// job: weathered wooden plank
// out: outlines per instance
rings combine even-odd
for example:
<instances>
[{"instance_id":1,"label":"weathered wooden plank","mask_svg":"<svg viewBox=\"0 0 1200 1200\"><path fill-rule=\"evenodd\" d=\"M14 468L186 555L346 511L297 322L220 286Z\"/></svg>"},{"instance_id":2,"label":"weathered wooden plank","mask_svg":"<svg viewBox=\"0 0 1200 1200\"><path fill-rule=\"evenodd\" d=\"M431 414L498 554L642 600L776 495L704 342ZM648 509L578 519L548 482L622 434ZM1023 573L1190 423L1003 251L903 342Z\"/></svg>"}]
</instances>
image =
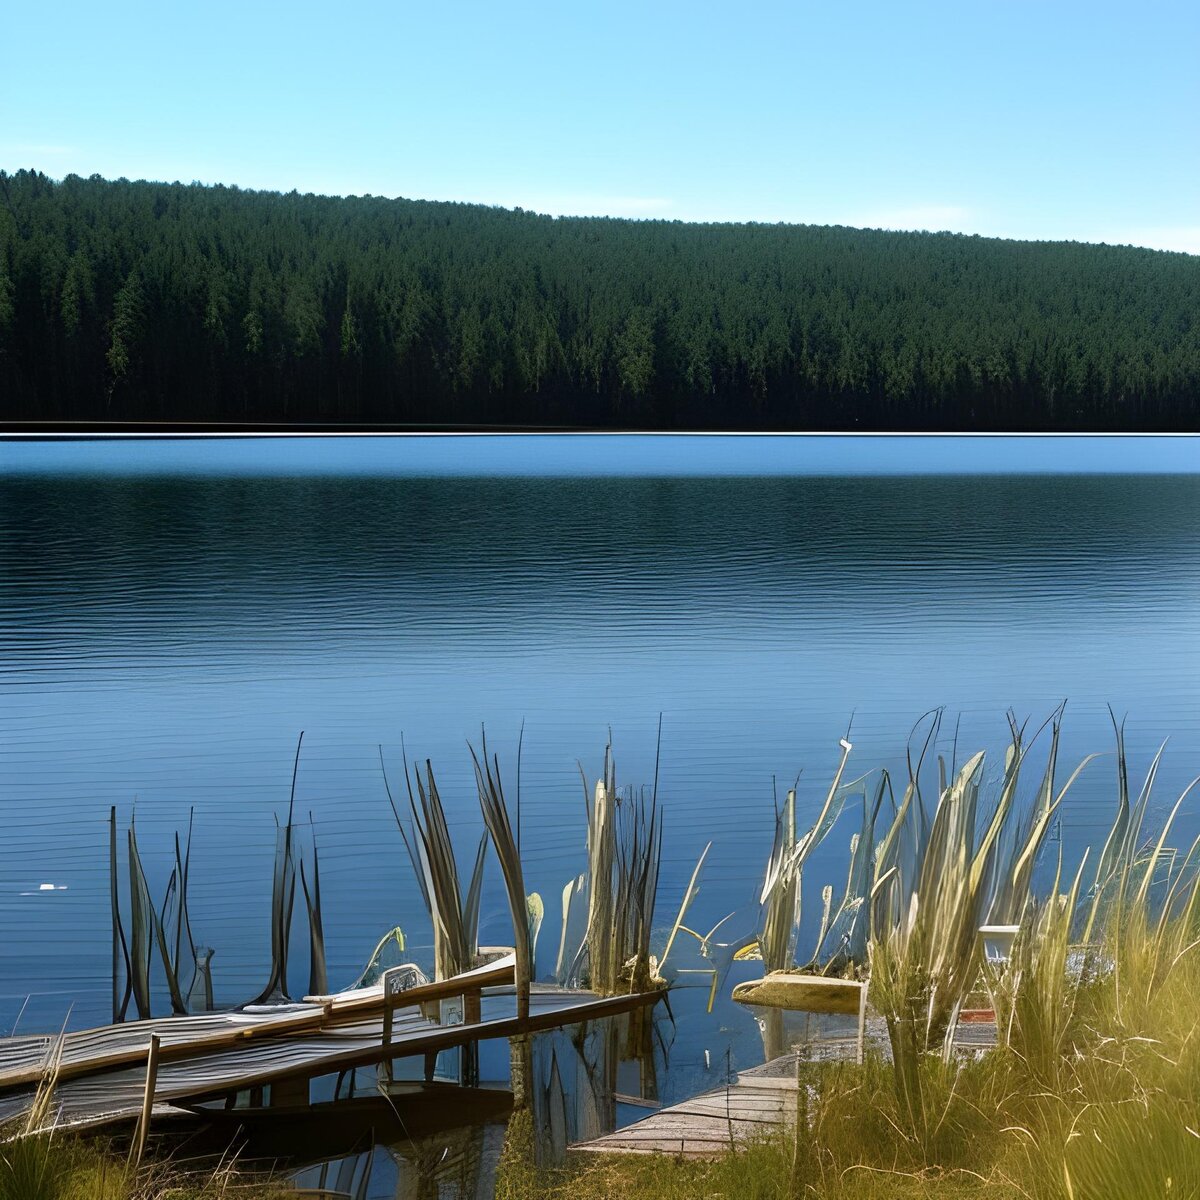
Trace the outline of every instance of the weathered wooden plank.
<instances>
[{"instance_id":1,"label":"weathered wooden plank","mask_svg":"<svg viewBox=\"0 0 1200 1200\"><path fill-rule=\"evenodd\" d=\"M635 994L601 999L588 992L540 990L531 996L530 1018L491 1014L486 1020L453 1026L435 1025L414 1009L393 1026L391 1043L382 1043L383 1014L365 1020L361 1014L333 1029L313 1029L292 1026L274 1036L192 1039L175 1043L170 1059L160 1050L160 1067L154 1094L154 1101L196 1101L249 1088L337 1072L390 1059L429 1054L479 1041L547 1030L624 1012L656 1001L662 993ZM107 1056L102 1067L78 1073L58 1083L56 1098L62 1120L96 1122L126 1120L140 1110L146 1073L139 1067L145 1061L146 1047L142 1045L136 1066L118 1068L126 1051ZM29 1101L30 1092L11 1091L0 1099L0 1118L17 1113ZM493 995L487 998L492 1007L507 997Z\"/></svg>"},{"instance_id":2,"label":"weathered wooden plank","mask_svg":"<svg viewBox=\"0 0 1200 1200\"><path fill-rule=\"evenodd\" d=\"M467 988L483 988L513 983L513 966L511 960L434 983L422 985L385 999L381 987L324 999L320 1004L289 1006L281 1012L243 1012L131 1022L66 1034L56 1076L61 1081L117 1069L144 1060L152 1036L160 1037L160 1063L177 1061L241 1044L243 1040L338 1027L383 1012L385 1007L406 1009L460 994ZM0 1091L35 1084L41 1080L54 1039L46 1038L38 1061L30 1061L28 1046L13 1047L19 1061L11 1062L5 1040L0 1040Z\"/></svg>"}]
</instances>

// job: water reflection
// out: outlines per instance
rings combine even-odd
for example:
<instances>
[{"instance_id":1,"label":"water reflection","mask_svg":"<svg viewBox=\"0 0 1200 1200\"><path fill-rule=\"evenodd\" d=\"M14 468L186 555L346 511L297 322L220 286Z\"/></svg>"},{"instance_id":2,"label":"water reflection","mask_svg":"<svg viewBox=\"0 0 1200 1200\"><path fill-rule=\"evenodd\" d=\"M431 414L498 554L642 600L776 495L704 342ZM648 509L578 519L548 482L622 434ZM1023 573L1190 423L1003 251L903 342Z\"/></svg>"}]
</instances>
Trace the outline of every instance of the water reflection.
<instances>
[{"instance_id":1,"label":"water reflection","mask_svg":"<svg viewBox=\"0 0 1200 1200\"><path fill-rule=\"evenodd\" d=\"M490 1200L494 1193L495 1175L506 1129L500 1123L454 1129L438 1135L390 1145L380 1145L359 1153L322 1162L295 1173L294 1186L358 1200Z\"/></svg>"}]
</instances>

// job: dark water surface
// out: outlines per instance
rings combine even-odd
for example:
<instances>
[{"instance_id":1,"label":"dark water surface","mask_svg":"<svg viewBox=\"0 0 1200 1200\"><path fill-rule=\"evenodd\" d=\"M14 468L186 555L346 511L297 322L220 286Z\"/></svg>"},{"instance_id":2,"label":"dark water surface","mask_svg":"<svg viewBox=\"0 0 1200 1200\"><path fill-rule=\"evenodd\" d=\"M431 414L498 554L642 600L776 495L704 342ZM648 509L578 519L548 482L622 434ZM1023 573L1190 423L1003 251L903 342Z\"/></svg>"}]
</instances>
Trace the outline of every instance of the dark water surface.
<instances>
[{"instance_id":1,"label":"dark water surface","mask_svg":"<svg viewBox=\"0 0 1200 1200\"><path fill-rule=\"evenodd\" d=\"M620 783L651 782L657 714L664 714L660 792L667 811L659 921L668 926L698 853L714 840L692 924L705 929L736 908L747 926L772 833L772 775L784 790L798 771L805 812L820 803L852 713L853 768L900 767L909 727L927 708L947 706L946 745L960 716L959 748L994 747L992 778L1002 762L1006 707L1039 720L1066 698L1062 778L1087 751L1112 749L1106 704L1129 714L1128 742L1137 783L1159 741L1171 738L1156 792L1161 811L1200 768L1200 476L1126 476L702 479L90 477L33 474L0 480L0 1028L8 1030L31 992L21 1029L100 1022L110 1013L107 812L133 812L153 891L160 896L171 866L171 835L196 810L190 909L196 940L211 946L218 1002L246 1001L266 983L274 820L285 812L297 734L305 730L297 796L319 839L331 985L348 985L386 927L404 926L414 957L428 956L428 922L382 786L378 745L398 781L402 731L411 757L431 757L465 853L481 829L466 745L484 724L511 782L523 719L522 822L528 884L547 899L540 965L553 966L561 886L584 865L584 814L577 759L594 783L611 727ZM1060 836L1069 856L1106 829L1114 792L1111 756L1086 771L1066 807ZM680 1016L699 1038L676 1038L684 1058L752 1058L758 1042L749 1015L723 1002L716 1017ZM822 884L842 882L852 815L806 871L806 913L816 914ZM490 872L482 941L510 941L499 871Z\"/></svg>"}]
</instances>

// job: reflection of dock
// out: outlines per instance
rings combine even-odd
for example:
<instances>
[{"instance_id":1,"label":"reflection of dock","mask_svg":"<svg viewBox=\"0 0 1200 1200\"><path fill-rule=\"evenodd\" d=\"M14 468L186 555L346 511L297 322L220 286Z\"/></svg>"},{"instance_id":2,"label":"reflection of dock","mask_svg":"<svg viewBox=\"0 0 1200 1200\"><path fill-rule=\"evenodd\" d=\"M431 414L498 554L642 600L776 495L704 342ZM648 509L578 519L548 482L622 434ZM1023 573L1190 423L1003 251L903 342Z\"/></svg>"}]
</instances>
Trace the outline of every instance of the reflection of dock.
<instances>
[{"instance_id":1,"label":"reflection of dock","mask_svg":"<svg viewBox=\"0 0 1200 1200\"><path fill-rule=\"evenodd\" d=\"M156 1115L202 1101L223 1099L231 1105L239 1092L262 1093L267 1104L294 1105L308 1102L310 1080L396 1059L434 1055L443 1050L557 1028L628 1011L655 1000L661 993L600 998L589 992L533 986L528 1020L517 1019L511 959L448 980L418 986L385 999L381 985L271 1012L234 1012L123 1023L64 1035L57 1067L54 1110L59 1122L90 1127L134 1119L143 1107L152 1034L160 1039L152 1097ZM45 1037L0 1038L0 1119L24 1110L55 1054L57 1039ZM464 996L467 1022L442 1025L434 1017L442 1000ZM385 1040L385 1008L391 1009L390 1040Z\"/></svg>"},{"instance_id":2,"label":"reflection of dock","mask_svg":"<svg viewBox=\"0 0 1200 1200\"><path fill-rule=\"evenodd\" d=\"M709 1158L725 1153L740 1143L771 1136L773 1132L794 1121L797 1110L797 1052L791 1052L757 1067L736 1073L726 1085L654 1113L612 1133L576 1144L572 1149L591 1153L660 1154L690 1158ZM856 1061L859 1051L857 1027L853 1032L817 1037L800 1052L805 1061ZM955 1046L968 1053L994 1044L995 1026L990 1025L960 1026ZM866 1028L868 1046L887 1055L886 1027L881 1019L869 1019Z\"/></svg>"}]
</instances>

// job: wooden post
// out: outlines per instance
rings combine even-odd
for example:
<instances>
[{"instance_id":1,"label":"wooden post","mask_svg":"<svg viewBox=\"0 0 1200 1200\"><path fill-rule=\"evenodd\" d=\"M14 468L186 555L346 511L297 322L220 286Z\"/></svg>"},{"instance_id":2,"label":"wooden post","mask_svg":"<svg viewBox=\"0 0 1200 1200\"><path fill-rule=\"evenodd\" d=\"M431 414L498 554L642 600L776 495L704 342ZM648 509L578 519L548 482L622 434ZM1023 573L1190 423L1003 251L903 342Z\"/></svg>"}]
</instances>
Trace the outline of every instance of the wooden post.
<instances>
[{"instance_id":1,"label":"wooden post","mask_svg":"<svg viewBox=\"0 0 1200 1200\"><path fill-rule=\"evenodd\" d=\"M510 1079L514 1111L527 1110L531 1104L532 1050L532 1038L528 1032L509 1037L510 1051Z\"/></svg>"},{"instance_id":2,"label":"wooden post","mask_svg":"<svg viewBox=\"0 0 1200 1200\"><path fill-rule=\"evenodd\" d=\"M145 1088L142 1109L136 1128L130 1154L131 1163L134 1169L139 1166L143 1156L154 1100L160 1044L159 1034L152 1034L147 1056Z\"/></svg>"},{"instance_id":3,"label":"wooden post","mask_svg":"<svg viewBox=\"0 0 1200 1200\"><path fill-rule=\"evenodd\" d=\"M481 989L477 988L464 993L464 1023L469 1024L475 1024L481 1022Z\"/></svg>"},{"instance_id":4,"label":"wooden post","mask_svg":"<svg viewBox=\"0 0 1200 1200\"><path fill-rule=\"evenodd\" d=\"M864 980L861 985L858 1022L857 1055L856 1061L860 1066L864 1062L866 1015L866 1009L868 985Z\"/></svg>"},{"instance_id":5,"label":"wooden post","mask_svg":"<svg viewBox=\"0 0 1200 1200\"><path fill-rule=\"evenodd\" d=\"M460 1085L466 1087L479 1087L479 1049L477 1040L463 1045L460 1051ZM465 1025L477 1024L482 1020L481 1007L481 989L474 989L463 994L463 1016Z\"/></svg>"},{"instance_id":6,"label":"wooden post","mask_svg":"<svg viewBox=\"0 0 1200 1200\"><path fill-rule=\"evenodd\" d=\"M514 1110L521 1111L531 1107L532 1057L532 1038L526 1030L510 1039L510 1076ZM515 980L517 1020L524 1026L529 1021L530 991L530 953L527 923L520 918L524 915L514 912L513 916L516 947Z\"/></svg>"}]
</instances>

